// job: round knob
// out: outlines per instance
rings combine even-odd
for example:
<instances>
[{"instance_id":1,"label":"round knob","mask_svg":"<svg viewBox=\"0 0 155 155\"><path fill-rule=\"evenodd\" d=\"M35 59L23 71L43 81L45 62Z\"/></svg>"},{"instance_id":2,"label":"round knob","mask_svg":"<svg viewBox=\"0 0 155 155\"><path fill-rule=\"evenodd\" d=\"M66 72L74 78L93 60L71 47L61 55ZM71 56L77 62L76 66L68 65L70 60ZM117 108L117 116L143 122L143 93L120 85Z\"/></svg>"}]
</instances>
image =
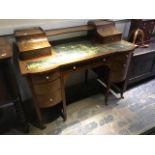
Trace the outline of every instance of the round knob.
<instances>
[{"instance_id":1,"label":"round knob","mask_svg":"<svg viewBox=\"0 0 155 155\"><path fill-rule=\"evenodd\" d=\"M126 55L126 58L128 58L128 55Z\"/></svg>"},{"instance_id":2,"label":"round knob","mask_svg":"<svg viewBox=\"0 0 155 155\"><path fill-rule=\"evenodd\" d=\"M48 76L46 76L46 79L49 80L51 78Z\"/></svg>"},{"instance_id":3,"label":"round knob","mask_svg":"<svg viewBox=\"0 0 155 155\"><path fill-rule=\"evenodd\" d=\"M104 59L101 61L105 62L106 60L106 58L102 58Z\"/></svg>"},{"instance_id":4,"label":"round knob","mask_svg":"<svg viewBox=\"0 0 155 155\"><path fill-rule=\"evenodd\" d=\"M75 66L73 66L73 70L76 70L78 68Z\"/></svg>"},{"instance_id":5,"label":"round knob","mask_svg":"<svg viewBox=\"0 0 155 155\"><path fill-rule=\"evenodd\" d=\"M54 100L51 98L48 100L51 102Z\"/></svg>"},{"instance_id":6,"label":"round knob","mask_svg":"<svg viewBox=\"0 0 155 155\"><path fill-rule=\"evenodd\" d=\"M2 57L6 56L6 53L2 53L1 55Z\"/></svg>"}]
</instances>

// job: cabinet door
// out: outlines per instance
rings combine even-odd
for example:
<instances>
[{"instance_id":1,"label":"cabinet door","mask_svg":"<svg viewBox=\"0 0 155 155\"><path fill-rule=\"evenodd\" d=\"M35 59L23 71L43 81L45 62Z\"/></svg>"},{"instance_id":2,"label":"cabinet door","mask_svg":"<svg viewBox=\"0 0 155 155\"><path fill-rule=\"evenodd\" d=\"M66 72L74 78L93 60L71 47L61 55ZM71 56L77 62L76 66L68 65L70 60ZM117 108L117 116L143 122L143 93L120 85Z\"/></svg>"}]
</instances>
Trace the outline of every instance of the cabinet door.
<instances>
[{"instance_id":1,"label":"cabinet door","mask_svg":"<svg viewBox=\"0 0 155 155\"><path fill-rule=\"evenodd\" d=\"M152 74L153 70L154 63L155 57L155 53L153 52L151 53L149 53L141 55L134 56L132 60L130 72L129 79L131 80L142 79L146 77L148 77Z\"/></svg>"}]
</instances>

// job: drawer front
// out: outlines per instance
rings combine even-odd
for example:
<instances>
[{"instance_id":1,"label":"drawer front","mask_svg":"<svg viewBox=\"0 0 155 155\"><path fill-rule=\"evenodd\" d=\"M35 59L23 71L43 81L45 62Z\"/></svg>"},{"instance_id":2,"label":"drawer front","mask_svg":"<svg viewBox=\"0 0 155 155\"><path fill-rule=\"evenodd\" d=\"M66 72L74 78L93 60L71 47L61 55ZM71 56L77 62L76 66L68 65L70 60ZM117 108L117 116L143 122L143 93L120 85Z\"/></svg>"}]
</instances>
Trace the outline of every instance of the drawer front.
<instances>
[{"instance_id":1,"label":"drawer front","mask_svg":"<svg viewBox=\"0 0 155 155\"><path fill-rule=\"evenodd\" d=\"M62 100L61 90L60 89L56 91L55 92L44 95L38 95L36 96L38 104L39 107L42 108L50 107L55 105L61 102Z\"/></svg>"},{"instance_id":2,"label":"drawer front","mask_svg":"<svg viewBox=\"0 0 155 155\"><path fill-rule=\"evenodd\" d=\"M32 78L32 82L33 84L37 84L44 83L56 80L56 79L60 78L60 71L58 70L54 71L41 74L32 75L31 78Z\"/></svg>"},{"instance_id":3,"label":"drawer front","mask_svg":"<svg viewBox=\"0 0 155 155\"><path fill-rule=\"evenodd\" d=\"M51 82L49 82L38 84L34 84L34 90L36 95L45 95L49 93L52 93L59 89L61 89L61 83L60 78Z\"/></svg>"},{"instance_id":4,"label":"drawer front","mask_svg":"<svg viewBox=\"0 0 155 155\"><path fill-rule=\"evenodd\" d=\"M87 69L92 69L94 67L101 66L103 64L104 58L102 57L98 57L100 58L96 58L91 60L80 62L74 63L67 65L65 65L61 67L61 71L66 72L66 73L69 72L79 71Z\"/></svg>"},{"instance_id":5,"label":"drawer front","mask_svg":"<svg viewBox=\"0 0 155 155\"><path fill-rule=\"evenodd\" d=\"M104 43L109 43L121 40L121 34L119 35L111 36L103 38Z\"/></svg>"},{"instance_id":6,"label":"drawer front","mask_svg":"<svg viewBox=\"0 0 155 155\"><path fill-rule=\"evenodd\" d=\"M103 66L101 66L94 69L95 72L100 76L107 76L107 71L108 71L105 66L107 66L110 70L110 81L113 82L119 82L125 80L127 73L129 64L131 57L132 54L127 52L128 53L124 52L126 53L121 53L116 55L116 54L108 56L104 58L103 57L102 63L103 61Z\"/></svg>"}]
</instances>

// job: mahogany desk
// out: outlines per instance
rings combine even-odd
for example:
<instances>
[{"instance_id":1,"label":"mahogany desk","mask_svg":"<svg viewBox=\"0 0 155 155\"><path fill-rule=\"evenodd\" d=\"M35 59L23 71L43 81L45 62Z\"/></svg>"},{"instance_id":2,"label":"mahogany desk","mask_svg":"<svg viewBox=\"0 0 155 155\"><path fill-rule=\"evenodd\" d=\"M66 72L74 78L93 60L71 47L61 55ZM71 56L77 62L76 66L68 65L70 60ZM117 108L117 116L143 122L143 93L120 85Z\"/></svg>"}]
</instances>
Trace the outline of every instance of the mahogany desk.
<instances>
[{"instance_id":1,"label":"mahogany desk","mask_svg":"<svg viewBox=\"0 0 155 155\"><path fill-rule=\"evenodd\" d=\"M123 40L115 41L111 43L103 44L90 40L84 40L84 41L65 43L56 46L52 45L52 56L47 56L25 60L19 60L19 65L21 73L25 76L30 86L33 96L33 101L37 115L40 127L44 129L44 126L40 109L45 108L51 107L59 103L62 103L62 107L64 120L67 118L66 109L65 88L64 86L65 80L71 73L83 70L93 69L93 68L106 65L110 68L112 74L111 79L115 79L115 81L120 80L120 76L123 80L126 76L126 66L128 62L128 58L131 57L133 51L135 47L134 45L130 43Z\"/></svg>"}]
</instances>

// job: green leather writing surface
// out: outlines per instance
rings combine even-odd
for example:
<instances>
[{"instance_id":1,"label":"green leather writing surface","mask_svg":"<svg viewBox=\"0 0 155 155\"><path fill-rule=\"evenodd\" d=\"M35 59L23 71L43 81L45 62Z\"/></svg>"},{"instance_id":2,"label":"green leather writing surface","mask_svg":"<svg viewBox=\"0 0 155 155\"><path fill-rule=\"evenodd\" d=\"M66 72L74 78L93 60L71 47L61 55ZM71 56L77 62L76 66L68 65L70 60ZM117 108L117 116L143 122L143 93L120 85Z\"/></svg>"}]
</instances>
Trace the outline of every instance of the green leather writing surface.
<instances>
[{"instance_id":1,"label":"green leather writing surface","mask_svg":"<svg viewBox=\"0 0 155 155\"><path fill-rule=\"evenodd\" d=\"M104 45L104 44L97 43L89 41L82 41L80 42L76 42L64 44L59 45L52 47L52 52L53 50L55 54L44 59L39 60L31 62L31 61L26 64L26 66L27 70L31 70L39 68L47 68L52 65L68 63L71 62L86 58L90 56L101 54L105 52L121 51L131 49L133 46L133 44L131 44L125 41L114 42L114 43Z\"/></svg>"}]
</instances>

